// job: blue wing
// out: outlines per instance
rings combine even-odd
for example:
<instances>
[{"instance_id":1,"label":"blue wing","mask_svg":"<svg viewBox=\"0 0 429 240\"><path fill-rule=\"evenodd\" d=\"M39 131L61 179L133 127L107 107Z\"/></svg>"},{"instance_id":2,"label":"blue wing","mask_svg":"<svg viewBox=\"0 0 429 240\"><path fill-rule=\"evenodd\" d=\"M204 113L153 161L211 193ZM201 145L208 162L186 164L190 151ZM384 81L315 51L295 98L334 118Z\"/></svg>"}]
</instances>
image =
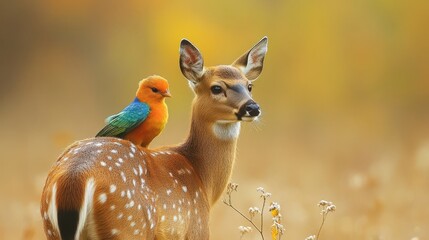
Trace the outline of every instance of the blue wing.
<instances>
[{"instance_id":1,"label":"blue wing","mask_svg":"<svg viewBox=\"0 0 429 240\"><path fill-rule=\"evenodd\" d=\"M106 119L107 125L95 136L98 137L103 136L120 137L122 138L124 136L136 127L146 119L150 112L149 105L141 102L135 99L132 103L125 108L119 113L111 116Z\"/></svg>"}]
</instances>

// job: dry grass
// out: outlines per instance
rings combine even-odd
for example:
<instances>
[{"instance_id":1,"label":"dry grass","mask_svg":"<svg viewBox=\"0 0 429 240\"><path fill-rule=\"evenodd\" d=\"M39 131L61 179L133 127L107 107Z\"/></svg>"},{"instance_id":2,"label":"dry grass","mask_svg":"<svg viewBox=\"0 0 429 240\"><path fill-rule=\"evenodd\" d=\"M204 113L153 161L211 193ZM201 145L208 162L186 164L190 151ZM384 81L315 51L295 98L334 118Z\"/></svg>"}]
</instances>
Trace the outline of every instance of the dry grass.
<instances>
[{"instance_id":1,"label":"dry grass","mask_svg":"<svg viewBox=\"0 0 429 240\"><path fill-rule=\"evenodd\" d=\"M261 186L275 193L276 200L282 207L283 223L287 230L281 239L304 239L310 234L316 234L321 218L315 212L314 203L321 199L331 199L340 209L323 225L322 239L372 240L377 239L429 239L429 108L429 60L428 1L353 1L332 0L321 1L215 1L211 2L191 1L187 5L180 1L132 1L126 2L82 1L5 1L1 4L0 91L0 239L43 239L41 216L38 211L40 194L48 170L62 150L73 141L93 136L103 125L103 118L121 109L128 104L141 77L156 73L169 80L173 98L168 100L170 119L164 132L152 146L159 146L181 142L187 133L192 95L178 68L178 45L181 38L186 37L199 46L208 65L230 63L249 46L266 34L270 39L263 74L254 84L253 97L262 107L262 120L257 124L243 125L233 177L233 182L240 182L240 197L234 200L235 206L258 206L254 189ZM243 220L222 204L216 204L210 222L212 239L238 239L237 224ZM249 237L258 238L254 231Z\"/></svg>"}]
</instances>

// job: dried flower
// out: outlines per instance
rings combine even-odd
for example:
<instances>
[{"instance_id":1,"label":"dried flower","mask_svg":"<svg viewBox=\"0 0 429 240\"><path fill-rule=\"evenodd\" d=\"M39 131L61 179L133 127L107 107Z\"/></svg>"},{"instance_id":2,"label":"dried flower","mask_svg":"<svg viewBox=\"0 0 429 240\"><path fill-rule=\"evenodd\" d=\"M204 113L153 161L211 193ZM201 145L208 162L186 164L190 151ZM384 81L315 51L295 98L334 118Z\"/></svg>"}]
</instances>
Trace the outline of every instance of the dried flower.
<instances>
[{"instance_id":1,"label":"dried flower","mask_svg":"<svg viewBox=\"0 0 429 240\"><path fill-rule=\"evenodd\" d=\"M321 200L318 204L318 206L322 208L321 211L322 218L322 222L319 228L317 235L314 239L318 239L320 235L322 227L323 227L324 223L329 212L334 212L336 209L336 207L332 202L324 200Z\"/></svg>"},{"instance_id":2,"label":"dried flower","mask_svg":"<svg viewBox=\"0 0 429 240\"><path fill-rule=\"evenodd\" d=\"M319 207L322 207L332 205L332 202L327 201L325 200L321 200L318 204Z\"/></svg>"},{"instance_id":3,"label":"dried flower","mask_svg":"<svg viewBox=\"0 0 429 240\"><path fill-rule=\"evenodd\" d=\"M332 204L333 205L329 205L326 209L327 212L332 212L336 210L336 206Z\"/></svg>"},{"instance_id":4,"label":"dried flower","mask_svg":"<svg viewBox=\"0 0 429 240\"><path fill-rule=\"evenodd\" d=\"M330 212L334 212L336 209L336 207L332 202L324 200L321 200L318 204L318 206L322 208L321 213L323 215L325 215Z\"/></svg>"},{"instance_id":5,"label":"dried flower","mask_svg":"<svg viewBox=\"0 0 429 240\"><path fill-rule=\"evenodd\" d=\"M273 217L275 217L279 215L280 207L280 205L276 202L272 202L270 206L269 210L271 213Z\"/></svg>"},{"instance_id":6,"label":"dried flower","mask_svg":"<svg viewBox=\"0 0 429 240\"><path fill-rule=\"evenodd\" d=\"M238 228L241 234L241 238L242 237L246 234L251 232L252 230L253 229L249 226L239 226Z\"/></svg>"},{"instance_id":7,"label":"dried flower","mask_svg":"<svg viewBox=\"0 0 429 240\"><path fill-rule=\"evenodd\" d=\"M282 217L280 213L280 205L276 202L272 202L270 205L269 211L270 211L273 217L272 220L273 220L273 224L271 227L271 232L272 238L273 240L277 240L281 238L281 237L284 233L285 229L283 225L281 223L281 219Z\"/></svg>"},{"instance_id":8,"label":"dried flower","mask_svg":"<svg viewBox=\"0 0 429 240\"><path fill-rule=\"evenodd\" d=\"M261 212L259 208L257 207L250 207L249 210L250 218L252 219L256 214L260 214Z\"/></svg>"},{"instance_id":9,"label":"dried flower","mask_svg":"<svg viewBox=\"0 0 429 240\"><path fill-rule=\"evenodd\" d=\"M310 235L312 236L308 236L307 238L304 239L307 240L316 240L316 236L314 235Z\"/></svg>"},{"instance_id":10,"label":"dried flower","mask_svg":"<svg viewBox=\"0 0 429 240\"><path fill-rule=\"evenodd\" d=\"M261 197L265 199L271 196L272 194L268 192L265 191L264 188L260 187L259 186L256 190L261 193Z\"/></svg>"},{"instance_id":11,"label":"dried flower","mask_svg":"<svg viewBox=\"0 0 429 240\"><path fill-rule=\"evenodd\" d=\"M229 183L227 187L227 195L229 192L229 194L233 191L237 191L238 185L239 184L233 183Z\"/></svg>"},{"instance_id":12,"label":"dried flower","mask_svg":"<svg viewBox=\"0 0 429 240\"><path fill-rule=\"evenodd\" d=\"M273 218L273 223L271 227L271 232L272 240L279 240L284 233L285 229L283 225L280 222L280 217L275 217L277 218Z\"/></svg>"},{"instance_id":13,"label":"dried flower","mask_svg":"<svg viewBox=\"0 0 429 240\"><path fill-rule=\"evenodd\" d=\"M264 227L264 212L266 206L266 202L267 198L271 196L272 193L266 192L264 188L260 187L256 189L262 199L262 208L254 207L250 207L248 210L250 218L248 217L235 207L232 203L232 192L237 190L238 184L230 183L227 187L226 193L227 197L223 202L228 206L238 213L253 226L254 230L255 228L261 236L262 239L264 239L263 231ZM280 240L282 235L284 235L285 229L281 222L280 205L275 202L271 202L269 210L273 217L273 223L271 226L271 234L273 240ZM244 235L252 231L252 227L239 226L239 230L241 234L241 240L244 236ZM256 215L260 215L259 226L256 225L254 219Z\"/></svg>"}]
</instances>

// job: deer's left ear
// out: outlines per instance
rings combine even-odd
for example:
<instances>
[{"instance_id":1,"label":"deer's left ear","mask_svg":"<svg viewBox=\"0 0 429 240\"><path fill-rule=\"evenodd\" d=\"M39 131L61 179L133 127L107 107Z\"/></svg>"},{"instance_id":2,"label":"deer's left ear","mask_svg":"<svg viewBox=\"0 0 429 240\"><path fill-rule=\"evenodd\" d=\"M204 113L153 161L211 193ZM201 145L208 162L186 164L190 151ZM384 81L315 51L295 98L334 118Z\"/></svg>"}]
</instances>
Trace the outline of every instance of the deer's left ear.
<instances>
[{"instance_id":1,"label":"deer's left ear","mask_svg":"<svg viewBox=\"0 0 429 240\"><path fill-rule=\"evenodd\" d=\"M202 76L204 72L204 61L202 56L200 52L192 43L185 39L182 39L180 46L180 58L179 65L180 63L180 68L183 74L187 79L195 84L199 81Z\"/></svg>"},{"instance_id":2,"label":"deer's left ear","mask_svg":"<svg viewBox=\"0 0 429 240\"><path fill-rule=\"evenodd\" d=\"M264 58L267 52L267 48L268 38L264 37L251 49L236 60L234 62L232 65L240 69L245 75L249 80L255 80L259 76L262 71Z\"/></svg>"}]
</instances>

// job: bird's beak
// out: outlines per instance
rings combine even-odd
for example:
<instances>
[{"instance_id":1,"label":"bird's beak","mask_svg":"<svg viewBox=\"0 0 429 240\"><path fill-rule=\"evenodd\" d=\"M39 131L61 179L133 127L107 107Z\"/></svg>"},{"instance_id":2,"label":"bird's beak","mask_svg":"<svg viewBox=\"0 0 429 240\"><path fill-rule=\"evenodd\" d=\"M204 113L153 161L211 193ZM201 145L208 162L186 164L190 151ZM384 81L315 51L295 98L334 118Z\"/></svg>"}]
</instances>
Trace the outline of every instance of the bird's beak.
<instances>
[{"instance_id":1,"label":"bird's beak","mask_svg":"<svg viewBox=\"0 0 429 240\"><path fill-rule=\"evenodd\" d=\"M170 93L168 89L166 92L162 92L161 95L165 97L172 97L171 93Z\"/></svg>"}]
</instances>

